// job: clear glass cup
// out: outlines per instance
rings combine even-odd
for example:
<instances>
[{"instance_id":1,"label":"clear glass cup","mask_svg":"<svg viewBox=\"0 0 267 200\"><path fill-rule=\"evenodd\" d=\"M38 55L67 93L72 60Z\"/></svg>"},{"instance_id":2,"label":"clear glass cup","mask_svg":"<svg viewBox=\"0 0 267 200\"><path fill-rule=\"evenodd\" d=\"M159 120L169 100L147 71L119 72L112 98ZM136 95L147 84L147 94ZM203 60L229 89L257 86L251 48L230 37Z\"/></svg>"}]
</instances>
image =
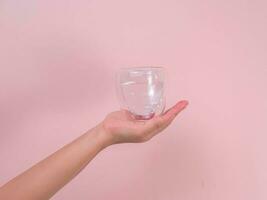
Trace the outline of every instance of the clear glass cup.
<instances>
[{"instance_id":1,"label":"clear glass cup","mask_svg":"<svg viewBox=\"0 0 267 200\"><path fill-rule=\"evenodd\" d=\"M146 120L151 118L156 115L162 114L165 108L164 83L164 68L162 67L146 66L148 67L140 67L120 68L117 73L116 78L116 85L117 95L120 105L121 109L126 109L131 112L135 119L140 120Z\"/></svg>"}]
</instances>

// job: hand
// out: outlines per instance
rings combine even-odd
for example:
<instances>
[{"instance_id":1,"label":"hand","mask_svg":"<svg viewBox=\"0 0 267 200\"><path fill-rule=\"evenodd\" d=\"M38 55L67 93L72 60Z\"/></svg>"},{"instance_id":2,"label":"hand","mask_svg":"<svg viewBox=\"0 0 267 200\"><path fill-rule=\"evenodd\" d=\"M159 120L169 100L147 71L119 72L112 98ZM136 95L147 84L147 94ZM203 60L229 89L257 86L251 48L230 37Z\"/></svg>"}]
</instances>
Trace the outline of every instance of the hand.
<instances>
[{"instance_id":1,"label":"hand","mask_svg":"<svg viewBox=\"0 0 267 200\"><path fill-rule=\"evenodd\" d=\"M156 116L149 120L139 121L140 120L135 120L129 111L125 110L116 111L109 114L106 117L100 125L104 131L103 131L106 137L110 138L112 144L121 143L138 143L147 141L160 132L170 125L171 123L177 115L179 113L188 105L188 101L184 100L180 101L161 115Z\"/></svg>"}]
</instances>

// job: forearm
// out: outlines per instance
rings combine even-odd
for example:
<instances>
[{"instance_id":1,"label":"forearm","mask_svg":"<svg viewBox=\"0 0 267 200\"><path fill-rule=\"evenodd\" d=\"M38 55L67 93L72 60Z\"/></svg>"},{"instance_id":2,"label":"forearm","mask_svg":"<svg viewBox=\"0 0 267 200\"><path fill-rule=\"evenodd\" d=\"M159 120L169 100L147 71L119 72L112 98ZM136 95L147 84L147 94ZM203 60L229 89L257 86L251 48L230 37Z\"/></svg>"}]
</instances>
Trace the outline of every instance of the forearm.
<instances>
[{"instance_id":1,"label":"forearm","mask_svg":"<svg viewBox=\"0 0 267 200\"><path fill-rule=\"evenodd\" d=\"M129 111L125 110L122 110L110 113L106 117L100 124L50 156L15 178L2 187L0 189L0 199L11 200L46 200L53 196L54 194L75 176L103 149L111 144L124 143L130 143L143 142L147 141L166 128L183 109L187 106L188 102L186 101L179 101L176 105L169 109L162 115L156 116L149 120L145 121L138 121L133 119Z\"/></svg>"},{"instance_id":2,"label":"forearm","mask_svg":"<svg viewBox=\"0 0 267 200\"><path fill-rule=\"evenodd\" d=\"M61 188L80 172L101 150L110 145L110 140L104 136L101 132L104 130L97 126L96 127L87 132L83 135L69 144L65 146L50 156L38 163L34 166L20 175L16 177L1 188L0 189L0 199L24 200L43 200L48 199L51 197Z\"/></svg>"}]
</instances>

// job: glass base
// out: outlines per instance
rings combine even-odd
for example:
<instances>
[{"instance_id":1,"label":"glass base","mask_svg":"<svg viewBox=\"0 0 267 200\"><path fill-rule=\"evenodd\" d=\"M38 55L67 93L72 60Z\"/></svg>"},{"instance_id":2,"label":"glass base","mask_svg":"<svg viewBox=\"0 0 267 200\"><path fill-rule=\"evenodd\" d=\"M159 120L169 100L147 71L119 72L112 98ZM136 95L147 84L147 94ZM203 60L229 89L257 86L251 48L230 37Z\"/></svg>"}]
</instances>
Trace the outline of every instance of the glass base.
<instances>
[{"instance_id":1,"label":"glass base","mask_svg":"<svg viewBox=\"0 0 267 200\"><path fill-rule=\"evenodd\" d=\"M155 115L155 113L152 113L148 115L139 115L133 114L134 118L137 120L148 120L154 117Z\"/></svg>"}]
</instances>

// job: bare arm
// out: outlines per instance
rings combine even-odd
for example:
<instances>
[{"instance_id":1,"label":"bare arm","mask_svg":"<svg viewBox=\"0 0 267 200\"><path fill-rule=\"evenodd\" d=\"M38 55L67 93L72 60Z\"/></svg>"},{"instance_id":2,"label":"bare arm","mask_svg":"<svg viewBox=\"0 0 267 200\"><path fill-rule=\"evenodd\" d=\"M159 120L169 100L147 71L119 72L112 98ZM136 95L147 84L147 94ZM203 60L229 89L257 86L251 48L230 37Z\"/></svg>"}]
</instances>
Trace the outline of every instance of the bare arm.
<instances>
[{"instance_id":1,"label":"bare arm","mask_svg":"<svg viewBox=\"0 0 267 200\"><path fill-rule=\"evenodd\" d=\"M185 108L188 103L187 101L180 101L173 107L160 116L156 116L150 120L144 121L137 121L133 119L128 111L124 110L110 113L102 122L72 142L38 163L13 179L0 188L0 199L11 200L45 200L50 198L81 171L99 152L110 145L120 143L141 142L145 142L164 129L170 124L179 112Z\"/></svg>"}]
</instances>

